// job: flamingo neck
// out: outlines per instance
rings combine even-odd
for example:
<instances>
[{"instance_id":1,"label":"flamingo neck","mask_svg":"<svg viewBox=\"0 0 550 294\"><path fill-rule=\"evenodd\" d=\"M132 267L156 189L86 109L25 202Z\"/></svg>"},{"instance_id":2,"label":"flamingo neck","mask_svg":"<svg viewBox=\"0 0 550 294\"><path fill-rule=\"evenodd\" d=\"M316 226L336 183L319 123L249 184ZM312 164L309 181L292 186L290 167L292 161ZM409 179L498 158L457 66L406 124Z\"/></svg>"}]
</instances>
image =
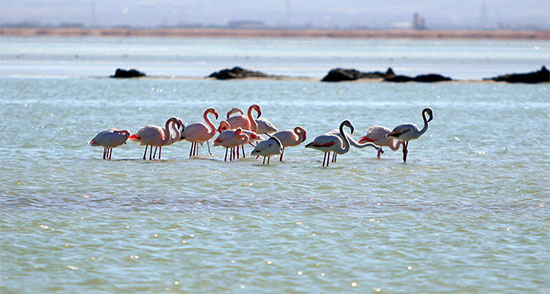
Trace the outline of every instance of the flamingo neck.
<instances>
[{"instance_id":1,"label":"flamingo neck","mask_svg":"<svg viewBox=\"0 0 550 294\"><path fill-rule=\"evenodd\" d=\"M339 127L339 131L344 144L343 149L342 146L339 146L338 149L334 150L334 152L339 154L343 154L347 153L350 149L350 144L347 136L344 131L343 126L344 128L344 124L341 124Z\"/></svg>"},{"instance_id":2,"label":"flamingo neck","mask_svg":"<svg viewBox=\"0 0 550 294\"><path fill-rule=\"evenodd\" d=\"M165 145L169 143L172 139L171 137L171 133L170 126L174 124L176 121L175 119L171 118L170 119L166 121L164 131L164 137L162 141L162 144Z\"/></svg>"},{"instance_id":3,"label":"flamingo neck","mask_svg":"<svg viewBox=\"0 0 550 294\"><path fill-rule=\"evenodd\" d=\"M391 145L389 145L390 149L393 151L398 151L401 146L403 143L404 142L397 140L393 140L392 138ZM396 145L395 142L395 141L397 141Z\"/></svg>"},{"instance_id":4,"label":"flamingo neck","mask_svg":"<svg viewBox=\"0 0 550 294\"><path fill-rule=\"evenodd\" d=\"M306 139L306 137L305 130L300 127L296 127L294 130L294 131L298 136L298 141L301 143L305 141Z\"/></svg>"},{"instance_id":5,"label":"flamingo neck","mask_svg":"<svg viewBox=\"0 0 550 294\"><path fill-rule=\"evenodd\" d=\"M420 131L419 130L418 136L420 136L425 133L428 129L428 123L427 119L423 114L424 126Z\"/></svg>"},{"instance_id":6,"label":"flamingo neck","mask_svg":"<svg viewBox=\"0 0 550 294\"><path fill-rule=\"evenodd\" d=\"M256 110L257 113L258 111L258 110L252 106L248 109L248 118L250 122L250 130L257 133L258 127L256 120L253 118L252 114L252 110Z\"/></svg>"},{"instance_id":7,"label":"flamingo neck","mask_svg":"<svg viewBox=\"0 0 550 294\"><path fill-rule=\"evenodd\" d=\"M210 119L209 120L208 114L212 112L210 111L206 111L203 115L203 117L205 121L209 127L210 128L209 135L213 135L212 136L216 133L216 129L214 125Z\"/></svg>"},{"instance_id":8,"label":"flamingo neck","mask_svg":"<svg viewBox=\"0 0 550 294\"><path fill-rule=\"evenodd\" d=\"M242 109L238 108L234 108L227 113L227 118L229 118L233 113L237 113L237 112L241 114L242 116L244 113L244 111Z\"/></svg>"}]
</instances>

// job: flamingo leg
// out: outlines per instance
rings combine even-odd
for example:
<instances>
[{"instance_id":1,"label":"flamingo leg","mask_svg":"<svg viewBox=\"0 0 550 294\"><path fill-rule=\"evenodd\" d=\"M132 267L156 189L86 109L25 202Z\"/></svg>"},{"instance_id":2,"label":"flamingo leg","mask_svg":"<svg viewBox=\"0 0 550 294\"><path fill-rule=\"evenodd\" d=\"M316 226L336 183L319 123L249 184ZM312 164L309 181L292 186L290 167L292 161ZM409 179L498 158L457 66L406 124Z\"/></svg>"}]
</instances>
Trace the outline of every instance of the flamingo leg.
<instances>
[{"instance_id":1,"label":"flamingo leg","mask_svg":"<svg viewBox=\"0 0 550 294\"><path fill-rule=\"evenodd\" d=\"M103 155L103 159L105 159L106 155L106 148L104 148Z\"/></svg>"},{"instance_id":2,"label":"flamingo leg","mask_svg":"<svg viewBox=\"0 0 550 294\"><path fill-rule=\"evenodd\" d=\"M193 157L192 156L192 153L194 144L192 141L190 148L189 154L189 158Z\"/></svg>"},{"instance_id":3,"label":"flamingo leg","mask_svg":"<svg viewBox=\"0 0 550 294\"><path fill-rule=\"evenodd\" d=\"M146 159L146 155L148 146L147 144L145 150L143 157L143 161L144 160Z\"/></svg>"},{"instance_id":4,"label":"flamingo leg","mask_svg":"<svg viewBox=\"0 0 550 294\"><path fill-rule=\"evenodd\" d=\"M152 151L153 147L154 146L150 145L149 154L149 160L152 160ZM155 155L156 153L156 148L155 150Z\"/></svg>"},{"instance_id":5,"label":"flamingo leg","mask_svg":"<svg viewBox=\"0 0 550 294\"><path fill-rule=\"evenodd\" d=\"M332 162L336 162L337 158L337 153L333 152Z\"/></svg>"},{"instance_id":6,"label":"flamingo leg","mask_svg":"<svg viewBox=\"0 0 550 294\"><path fill-rule=\"evenodd\" d=\"M213 155L210 149L209 141L207 141L207 145L209 154L212 158Z\"/></svg>"},{"instance_id":7,"label":"flamingo leg","mask_svg":"<svg viewBox=\"0 0 550 294\"><path fill-rule=\"evenodd\" d=\"M232 161L234 159L235 155L235 148L232 148L230 157L230 161Z\"/></svg>"},{"instance_id":8,"label":"flamingo leg","mask_svg":"<svg viewBox=\"0 0 550 294\"><path fill-rule=\"evenodd\" d=\"M110 148L108 149L109 153L109 161L112 157L112 148Z\"/></svg>"},{"instance_id":9,"label":"flamingo leg","mask_svg":"<svg viewBox=\"0 0 550 294\"><path fill-rule=\"evenodd\" d=\"M199 147L198 142L195 142L194 155L194 156L198 156L198 149Z\"/></svg>"},{"instance_id":10,"label":"flamingo leg","mask_svg":"<svg viewBox=\"0 0 550 294\"><path fill-rule=\"evenodd\" d=\"M381 147L378 151L377 156L377 157L379 160L382 152L382 148Z\"/></svg>"},{"instance_id":11,"label":"flamingo leg","mask_svg":"<svg viewBox=\"0 0 550 294\"><path fill-rule=\"evenodd\" d=\"M242 145L242 150L243 158L247 158L246 157L244 149L244 145Z\"/></svg>"},{"instance_id":12,"label":"flamingo leg","mask_svg":"<svg viewBox=\"0 0 550 294\"><path fill-rule=\"evenodd\" d=\"M325 152L324 155L322 167L323 166L324 168L326 159L327 155L327 152Z\"/></svg>"},{"instance_id":13,"label":"flamingo leg","mask_svg":"<svg viewBox=\"0 0 550 294\"><path fill-rule=\"evenodd\" d=\"M153 159L157 158L156 157L158 147L155 147L155 150L153 154Z\"/></svg>"},{"instance_id":14,"label":"flamingo leg","mask_svg":"<svg viewBox=\"0 0 550 294\"><path fill-rule=\"evenodd\" d=\"M161 160L161 156L162 146L161 147L160 145L159 150L158 160Z\"/></svg>"},{"instance_id":15,"label":"flamingo leg","mask_svg":"<svg viewBox=\"0 0 550 294\"><path fill-rule=\"evenodd\" d=\"M266 157L264 155L263 161L263 165L265 165Z\"/></svg>"},{"instance_id":16,"label":"flamingo leg","mask_svg":"<svg viewBox=\"0 0 550 294\"><path fill-rule=\"evenodd\" d=\"M284 152L285 148L283 146L280 158L280 161L284 160L283 159Z\"/></svg>"},{"instance_id":17,"label":"flamingo leg","mask_svg":"<svg viewBox=\"0 0 550 294\"><path fill-rule=\"evenodd\" d=\"M408 146L409 142L407 141L408 142L404 142L403 147L403 161L406 162L406 160L408 152Z\"/></svg>"},{"instance_id":18,"label":"flamingo leg","mask_svg":"<svg viewBox=\"0 0 550 294\"><path fill-rule=\"evenodd\" d=\"M270 163L270 156L268 156L267 163L268 166Z\"/></svg>"}]
</instances>

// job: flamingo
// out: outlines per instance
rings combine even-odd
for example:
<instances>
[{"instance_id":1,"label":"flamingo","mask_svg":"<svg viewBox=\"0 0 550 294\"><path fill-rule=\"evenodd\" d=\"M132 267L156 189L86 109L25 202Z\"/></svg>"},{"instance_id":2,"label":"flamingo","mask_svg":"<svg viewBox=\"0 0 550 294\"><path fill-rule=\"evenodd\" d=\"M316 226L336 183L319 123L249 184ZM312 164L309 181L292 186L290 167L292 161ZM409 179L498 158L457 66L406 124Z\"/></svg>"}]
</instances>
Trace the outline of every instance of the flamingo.
<instances>
[{"instance_id":1,"label":"flamingo","mask_svg":"<svg viewBox=\"0 0 550 294\"><path fill-rule=\"evenodd\" d=\"M216 146L222 146L226 148L225 156L224 161L227 161L227 153L230 148L234 148L246 143L249 139L247 135L243 133L243 131L240 127L235 130L226 130L220 133L220 135L214 140L213 145ZM234 149L230 154L230 161L234 160Z\"/></svg>"},{"instance_id":2,"label":"flamingo","mask_svg":"<svg viewBox=\"0 0 550 294\"><path fill-rule=\"evenodd\" d=\"M372 147L376 149L379 153L383 153L383 151L381 147L377 146L374 144L369 142L367 143L361 144L354 140L351 136L346 133L344 133L348 140L351 146L358 148ZM333 130L331 131L326 134L331 135L335 135L340 136L341 140L343 138L338 130ZM337 160L337 155L335 152L333 155L332 162L336 162Z\"/></svg>"},{"instance_id":3,"label":"flamingo","mask_svg":"<svg viewBox=\"0 0 550 294\"><path fill-rule=\"evenodd\" d=\"M202 144L207 141L209 153L212 157L212 155L208 141L216 134L216 129L214 125L208 117L208 114L213 113L217 120L218 114L215 109L211 107L204 112L203 117L206 123L199 122L191 124L186 127L184 131L181 135L181 140L186 140L192 143L191 146L189 156L190 158L198 155L198 143Z\"/></svg>"},{"instance_id":4,"label":"flamingo","mask_svg":"<svg viewBox=\"0 0 550 294\"><path fill-rule=\"evenodd\" d=\"M89 143L92 146L103 146L104 148L103 155L103 159L111 159L112 155L112 149L126 143L127 140L130 135L130 131L126 130L118 130L114 128L107 130L103 131L97 134Z\"/></svg>"},{"instance_id":5,"label":"flamingo","mask_svg":"<svg viewBox=\"0 0 550 294\"><path fill-rule=\"evenodd\" d=\"M277 137L279 139L283 146L280 158L282 162L284 153L285 147L297 146L306 140L306 130L300 126L296 126L293 130L286 130L280 131L274 134L273 133L273 137Z\"/></svg>"},{"instance_id":6,"label":"flamingo","mask_svg":"<svg viewBox=\"0 0 550 294\"><path fill-rule=\"evenodd\" d=\"M171 126L173 129L173 135L171 135L169 140L165 146L171 145L179 141L181 136L181 133L184 131L185 127L181 119L177 118L177 122L176 123L172 123ZM153 158L155 158L157 153L157 149L161 150L162 147L155 147L155 151L153 153ZM165 128L163 128L163 131L165 131ZM159 157L160 155L160 150L159 152Z\"/></svg>"},{"instance_id":7,"label":"flamingo","mask_svg":"<svg viewBox=\"0 0 550 294\"><path fill-rule=\"evenodd\" d=\"M139 142L141 146L146 146L145 151L143 157L144 161L146 159L147 147L150 145L149 160L152 160L152 150L153 146L159 147L159 154L158 159L161 160L161 155L162 147L173 143L179 140L179 138L172 138L170 126L174 127L174 126L179 124L178 118L174 117L170 117L166 122L164 128L154 125L149 125L141 127L137 132L129 137L130 140L134 142Z\"/></svg>"},{"instance_id":8,"label":"flamingo","mask_svg":"<svg viewBox=\"0 0 550 294\"><path fill-rule=\"evenodd\" d=\"M385 146L389 147L393 151L397 151L401 146L404 143L398 140L396 145L394 138L390 138L386 136L392 131L388 128L383 126L377 125L372 125L367 130L367 134L359 139L359 143L371 142L379 146ZM380 158L380 155L383 153L382 148L378 151L377 158Z\"/></svg>"},{"instance_id":9,"label":"flamingo","mask_svg":"<svg viewBox=\"0 0 550 294\"><path fill-rule=\"evenodd\" d=\"M251 155L263 156L264 157L263 161L263 165L265 165L267 156L267 165L269 165L270 158L271 156L281 154L283 147L282 143L278 138L274 136L270 136L270 138L266 140L257 143L256 147L254 149L251 153Z\"/></svg>"},{"instance_id":10,"label":"flamingo","mask_svg":"<svg viewBox=\"0 0 550 294\"><path fill-rule=\"evenodd\" d=\"M258 125L252 115L252 111L255 110L257 113L257 119L262 115L261 110L259 105L253 103L249 108L246 116L242 115L244 114L242 110L238 108L234 108L230 110L227 114L227 121L230 125L232 130L240 127L244 130L249 130L255 132L258 130ZM230 115L238 112L242 114L241 115L230 117ZM243 157L245 157L244 145L241 145L242 149Z\"/></svg>"},{"instance_id":11,"label":"flamingo","mask_svg":"<svg viewBox=\"0 0 550 294\"><path fill-rule=\"evenodd\" d=\"M253 144L254 142L264 140L264 138L256 133L248 130L242 130L242 133L248 136L248 140L244 143L248 143L254 146ZM226 130L230 130L231 129L231 125L226 121L221 121L217 131L221 133L222 132ZM238 158L240 157L239 150L237 150L236 153L236 157ZM244 147L242 147L243 151L243 158L245 158ZM233 153L236 150L232 150Z\"/></svg>"},{"instance_id":12,"label":"flamingo","mask_svg":"<svg viewBox=\"0 0 550 294\"><path fill-rule=\"evenodd\" d=\"M259 105L255 104L249 107L247 114L247 116L242 115L244 114L242 110L238 108L234 108L227 113L227 122L231 125L231 129L235 129L240 127L244 130L250 130L257 133L258 126L255 120L252 115L252 110L256 110L258 119L261 115L261 110ZM237 112L243 113L240 115L230 117L230 115Z\"/></svg>"},{"instance_id":13,"label":"flamingo","mask_svg":"<svg viewBox=\"0 0 550 294\"><path fill-rule=\"evenodd\" d=\"M416 124L411 123L401 124L395 127L387 136L389 138L395 138L402 142L403 142L403 161L406 162L406 158L408 153L408 147L409 141L413 140L418 138L426 132L428 128L428 124L433 118L433 113L431 108L424 108L422 111L422 116L424 121L424 125L421 131Z\"/></svg>"},{"instance_id":14,"label":"flamingo","mask_svg":"<svg viewBox=\"0 0 550 294\"><path fill-rule=\"evenodd\" d=\"M349 137L345 135L343 127L345 126L349 127L352 134L354 130L353 126L349 120L346 120L341 123L339 127L339 131L340 135L326 134L316 137L313 142L308 143L305 147L308 148L312 148L324 152L324 158L322 167L325 167L325 161L327 168L329 166L330 152L334 152L334 154L343 154L347 153L350 149Z\"/></svg>"},{"instance_id":15,"label":"flamingo","mask_svg":"<svg viewBox=\"0 0 550 294\"><path fill-rule=\"evenodd\" d=\"M278 130L271 122L264 118L257 118L255 120L258 127L257 128L257 132L255 133L262 134L272 134L277 132Z\"/></svg>"},{"instance_id":16,"label":"flamingo","mask_svg":"<svg viewBox=\"0 0 550 294\"><path fill-rule=\"evenodd\" d=\"M264 118L260 118L261 112L258 105L258 110L257 110L259 114L255 121L257 125L257 129L256 134L271 134L277 132L278 130L271 122ZM238 108L232 108L227 114L227 118L228 120L233 113L240 113L240 116L235 116L233 124L235 124L235 127L240 127L244 130L251 129L251 125L247 124L245 121L246 118L250 123L250 116L246 117L242 109Z\"/></svg>"}]
</instances>

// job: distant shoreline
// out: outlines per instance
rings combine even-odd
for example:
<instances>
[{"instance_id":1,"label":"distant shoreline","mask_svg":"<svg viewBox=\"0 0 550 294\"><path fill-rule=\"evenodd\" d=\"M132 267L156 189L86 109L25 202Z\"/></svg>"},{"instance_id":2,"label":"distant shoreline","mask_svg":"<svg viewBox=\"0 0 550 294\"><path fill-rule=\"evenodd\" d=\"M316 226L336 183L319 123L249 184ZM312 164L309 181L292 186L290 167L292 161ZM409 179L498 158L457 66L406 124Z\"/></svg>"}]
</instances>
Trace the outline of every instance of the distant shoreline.
<instances>
[{"instance_id":1,"label":"distant shoreline","mask_svg":"<svg viewBox=\"0 0 550 294\"><path fill-rule=\"evenodd\" d=\"M481 30L451 30L447 31L441 30L332 30L312 29L290 30L264 29L237 29L215 28L171 28L137 29L115 28L94 29L80 28L0 28L0 36L51 36L74 37L162 37L185 38L313 38L358 39L423 39L452 40L456 39L473 40L537 40L550 41L550 31Z\"/></svg>"}]
</instances>

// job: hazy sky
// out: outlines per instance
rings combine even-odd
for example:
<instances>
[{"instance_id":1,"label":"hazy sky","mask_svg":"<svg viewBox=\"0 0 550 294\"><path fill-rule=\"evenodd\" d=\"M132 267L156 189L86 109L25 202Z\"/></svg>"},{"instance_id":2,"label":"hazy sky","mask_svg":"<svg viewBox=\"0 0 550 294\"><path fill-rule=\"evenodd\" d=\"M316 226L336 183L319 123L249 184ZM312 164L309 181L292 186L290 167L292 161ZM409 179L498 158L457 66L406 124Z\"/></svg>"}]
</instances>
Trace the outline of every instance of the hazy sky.
<instances>
[{"instance_id":1,"label":"hazy sky","mask_svg":"<svg viewBox=\"0 0 550 294\"><path fill-rule=\"evenodd\" d=\"M508 26L512 28L524 27L537 27L543 29L550 29L550 0L461 0L457 1L429 0L406 1L402 0L385 1L375 0L284 0L276 1L256 0L85 0L0 0L0 23L8 23L29 21L55 25L64 22L80 22L87 26L108 26L119 25L142 26L174 25L195 23L205 25L224 25L233 20L259 20L270 26L281 26L288 25L297 26L309 24L316 27L342 27L359 26L376 28L404 26L410 24L414 12L420 13L426 20L426 26L433 28L463 28Z\"/></svg>"}]
</instances>

